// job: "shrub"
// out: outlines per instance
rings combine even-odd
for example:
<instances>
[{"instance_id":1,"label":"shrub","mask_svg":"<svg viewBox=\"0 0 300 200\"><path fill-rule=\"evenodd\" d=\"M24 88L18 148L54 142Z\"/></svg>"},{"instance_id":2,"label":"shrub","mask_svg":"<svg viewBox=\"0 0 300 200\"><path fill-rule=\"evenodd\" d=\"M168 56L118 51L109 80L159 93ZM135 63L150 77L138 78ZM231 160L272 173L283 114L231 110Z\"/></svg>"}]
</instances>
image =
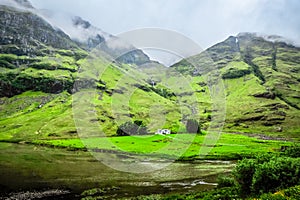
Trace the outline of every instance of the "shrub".
<instances>
[{"instance_id":1,"label":"shrub","mask_svg":"<svg viewBox=\"0 0 300 200\"><path fill-rule=\"evenodd\" d=\"M275 192L276 190L285 188L300 184L300 179L299 181L300 173L300 159L291 158L287 157L274 157L268 162L266 162L257 166L255 172L253 176L252 184L252 188L253 192L257 193L270 192Z\"/></svg>"},{"instance_id":2,"label":"shrub","mask_svg":"<svg viewBox=\"0 0 300 200\"><path fill-rule=\"evenodd\" d=\"M134 123L130 122L125 122L125 123L119 126L117 130L117 135L120 136L128 136L132 134L136 134L138 128Z\"/></svg>"},{"instance_id":3,"label":"shrub","mask_svg":"<svg viewBox=\"0 0 300 200\"><path fill-rule=\"evenodd\" d=\"M235 181L233 177L225 176L219 176L217 181L218 185L217 187L220 188L228 187L232 187L235 186Z\"/></svg>"},{"instance_id":4,"label":"shrub","mask_svg":"<svg viewBox=\"0 0 300 200\"><path fill-rule=\"evenodd\" d=\"M155 87L151 87L152 90L159 95L163 97L168 99L172 99L172 98L176 97L175 93L173 92L169 89L162 86L157 86Z\"/></svg>"},{"instance_id":5,"label":"shrub","mask_svg":"<svg viewBox=\"0 0 300 200\"><path fill-rule=\"evenodd\" d=\"M0 54L0 60L3 60L11 63L12 62L18 59L18 56L17 56L13 54Z\"/></svg>"},{"instance_id":6,"label":"shrub","mask_svg":"<svg viewBox=\"0 0 300 200\"><path fill-rule=\"evenodd\" d=\"M194 196L196 197L192 199L195 199L212 200L225 200L240 199L238 195L238 191L236 187L232 187L228 188L222 188L210 191L198 196Z\"/></svg>"},{"instance_id":7,"label":"shrub","mask_svg":"<svg viewBox=\"0 0 300 200\"><path fill-rule=\"evenodd\" d=\"M232 79L242 77L246 75L251 73L251 70L249 69L229 69L228 71L222 74L222 78L225 79Z\"/></svg>"},{"instance_id":8,"label":"shrub","mask_svg":"<svg viewBox=\"0 0 300 200\"><path fill-rule=\"evenodd\" d=\"M147 135L148 133L147 127L145 126L140 126L138 129L138 130L137 134L140 135Z\"/></svg>"},{"instance_id":9,"label":"shrub","mask_svg":"<svg viewBox=\"0 0 300 200\"><path fill-rule=\"evenodd\" d=\"M256 194L260 194L270 192L275 192L276 190L294 186L300 183L299 177L300 177L300 158L280 157L272 156L265 154L259 156L255 159L244 159L239 162L238 163L233 173L234 177L238 184L240 191L242 195L248 195L252 193Z\"/></svg>"},{"instance_id":10,"label":"shrub","mask_svg":"<svg viewBox=\"0 0 300 200\"><path fill-rule=\"evenodd\" d=\"M260 200L286 200L288 199L280 194L274 194L266 193L268 194L264 194L260 196Z\"/></svg>"},{"instance_id":11,"label":"shrub","mask_svg":"<svg viewBox=\"0 0 300 200\"><path fill-rule=\"evenodd\" d=\"M300 156L300 145L298 144L296 144L292 146L285 149L282 154L289 157L295 158L299 158Z\"/></svg>"},{"instance_id":12,"label":"shrub","mask_svg":"<svg viewBox=\"0 0 300 200\"><path fill-rule=\"evenodd\" d=\"M59 64L53 61L39 61L41 62L37 62L30 65L30 67L38 69L54 70L55 70L59 68Z\"/></svg>"},{"instance_id":13,"label":"shrub","mask_svg":"<svg viewBox=\"0 0 300 200\"><path fill-rule=\"evenodd\" d=\"M298 186L291 187L287 189L286 189L283 191L285 196L290 197L290 199L300 199L300 185L296 185Z\"/></svg>"},{"instance_id":14,"label":"shrub","mask_svg":"<svg viewBox=\"0 0 300 200\"><path fill-rule=\"evenodd\" d=\"M0 67L3 67L12 69L16 68L16 66L4 60L0 60Z\"/></svg>"},{"instance_id":15,"label":"shrub","mask_svg":"<svg viewBox=\"0 0 300 200\"><path fill-rule=\"evenodd\" d=\"M198 121L194 119L188 119L186 124L186 128L187 132L192 133L201 133L201 130L200 125Z\"/></svg>"},{"instance_id":16,"label":"shrub","mask_svg":"<svg viewBox=\"0 0 300 200\"><path fill-rule=\"evenodd\" d=\"M133 122L130 121L126 122L118 127L117 132L116 132L118 136L122 136L137 135L144 135L148 134L147 128L143 123L142 121L138 120L137 120Z\"/></svg>"},{"instance_id":17,"label":"shrub","mask_svg":"<svg viewBox=\"0 0 300 200\"><path fill-rule=\"evenodd\" d=\"M247 195L251 193L251 188L254 172L255 174L255 168L257 164L255 160L253 159L244 159L240 161L239 161L233 172L233 174L235 178L239 185L241 193L244 195Z\"/></svg>"}]
</instances>

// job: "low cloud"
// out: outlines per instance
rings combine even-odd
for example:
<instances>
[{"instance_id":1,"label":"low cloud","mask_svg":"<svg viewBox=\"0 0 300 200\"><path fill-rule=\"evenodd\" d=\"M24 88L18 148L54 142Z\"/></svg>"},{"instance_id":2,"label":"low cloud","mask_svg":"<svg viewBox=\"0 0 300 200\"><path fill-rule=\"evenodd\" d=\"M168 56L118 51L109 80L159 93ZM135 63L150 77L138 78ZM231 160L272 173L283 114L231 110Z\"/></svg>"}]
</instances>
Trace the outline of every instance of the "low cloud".
<instances>
[{"instance_id":1,"label":"low cloud","mask_svg":"<svg viewBox=\"0 0 300 200\"><path fill-rule=\"evenodd\" d=\"M300 44L300 16L299 12L300 8L300 1L296 0L242 0L200 0L132 0L78 0L75 4L73 0L32 0L33 5L39 8L44 8L66 12L81 16L103 30L116 35L116 34L139 28L150 27L164 28L177 31L191 38L204 48L206 48L226 38L230 35L235 35L241 32L258 32L275 35L282 35Z\"/></svg>"}]
</instances>

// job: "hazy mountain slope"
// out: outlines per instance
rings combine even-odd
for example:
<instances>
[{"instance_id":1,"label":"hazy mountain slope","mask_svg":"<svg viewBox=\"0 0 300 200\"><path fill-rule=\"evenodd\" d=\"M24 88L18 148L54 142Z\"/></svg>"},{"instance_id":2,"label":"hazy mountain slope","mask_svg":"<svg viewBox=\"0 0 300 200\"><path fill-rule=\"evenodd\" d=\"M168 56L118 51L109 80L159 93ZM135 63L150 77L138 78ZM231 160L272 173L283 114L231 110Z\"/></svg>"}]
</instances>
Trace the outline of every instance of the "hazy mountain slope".
<instances>
[{"instance_id":1,"label":"hazy mountain slope","mask_svg":"<svg viewBox=\"0 0 300 200\"><path fill-rule=\"evenodd\" d=\"M299 58L300 54L300 48L294 46L281 41L272 41L253 33L242 33L235 37L231 36L223 42L216 44L202 53L193 57L183 60L172 67L188 76L192 77L198 84L195 84L195 89L199 91L201 85L207 90L205 83L197 80L201 79L205 80L211 73L211 69L219 69L220 76L223 80L226 91L227 116L226 123L227 130L236 131L259 132L281 132L284 134L291 131L297 135L299 131L300 112L299 108L300 102L300 62ZM201 99L209 99L204 92L198 97ZM197 69L191 63L197 63L198 67ZM201 109L205 110L205 106L202 104Z\"/></svg>"},{"instance_id":2,"label":"hazy mountain slope","mask_svg":"<svg viewBox=\"0 0 300 200\"><path fill-rule=\"evenodd\" d=\"M20 10L16 8L5 6L0 6L0 24L1 28L0 39L0 61L1 65L0 96L12 96L28 90L40 90L46 92L58 93L64 90L70 90L72 85L72 73L76 72L79 67L78 62L88 54L83 50L64 33L55 29L43 19L36 15L25 10Z\"/></svg>"},{"instance_id":3,"label":"hazy mountain slope","mask_svg":"<svg viewBox=\"0 0 300 200\"><path fill-rule=\"evenodd\" d=\"M88 51L90 51L94 48L100 44L102 44L103 50L112 56L118 61L125 63L137 64L140 65L149 62L151 62L148 56L142 51L129 44L124 43L123 41L116 37L110 34L103 31L99 28L94 26L89 22L85 20L78 16L74 16L69 14L46 10L39 10L34 8L28 0L1 0L0 5L5 5L15 9L16 10L26 12L32 14L36 16L40 17L39 20L46 21L48 26L52 26L57 31L69 36L73 41L75 43L82 48ZM36 31L32 30L35 34L40 34L42 40L46 32L42 34ZM59 45L62 41L56 40L57 44L55 45ZM16 19L17 23L22 21ZM27 23L30 21L23 21ZM30 23L36 23L35 21ZM65 42L61 43L65 45ZM24 26L24 24L20 25Z\"/></svg>"},{"instance_id":4,"label":"hazy mountain slope","mask_svg":"<svg viewBox=\"0 0 300 200\"><path fill-rule=\"evenodd\" d=\"M144 75L135 64L126 64L119 62L106 61L105 58L101 59L101 54L96 54L97 59L92 59L88 51L84 50L78 41L74 42L67 34L55 28L42 18L27 10L6 6L0 6L1 14L0 26L3 28L1 32L0 55L0 136L1 140L30 140L35 138L64 137L77 137L72 110L72 95L82 89L89 88L96 89L96 95L93 100L96 111L100 117L91 120L101 123L103 130L109 135L114 135L118 124L133 119L141 119L149 125L153 116L159 116L163 112L172 113L163 122L162 126L177 130L179 126L179 112L174 101L164 97L167 90L158 87L142 86L149 83L133 79ZM129 95L130 102L128 110L118 110L115 114L110 110L112 99L119 99L113 95L119 95L131 90L135 91ZM148 111L152 109L156 101L165 105L162 111L157 110L151 117ZM148 127L153 131L158 128L155 121ZM129 75L134 78L126 78L124 82L120 80ZM132 54L124 57L130 61ZM116 103L122 108L124 102ZM141 50L135 50L142 54ZM94 70L100 70L94 74Z\"/></svg>"},{"instance_id":5,"label":"hazy mountain slope","mask_svg":"<svg viewBox=\"0 0 300 200\"><path fill-rule=\"evenodd\" d=\"M88 21L85 20L78 16L73 16L68 14L55 12L46 10L35 10L39 15L45 19L54 27L58 28L64 32L83 49L90 51L101 44L102 50L111 55L118 61L125 63L128 63L140 65L145 63L150 62L149 57L142 51L136 48L130 44L124 43L121 39L103 31L99 28L94 26Z\"/></svg>"},{"instance_id":6,"label":"hazy mountain slope","mask_svg":"<svg viewBox=\"0 0 300 200\"><path fill-rule=\"evenodd\" d=\"M0 51L6 53L12 53L18 55L43 55L43 51L48 51L47 47L57 48L62 49L78 49L78 47L66 34L59 30L55 30L45 21L41 18L36 15L29 12L20 10L16 11L13 7L1 6L0 9L0 15L1 37L0 39L1 47ZM45 54L49 52L44 52Z\"/></svg>"},{"instance_id":7,"label":"hazy mountain slope","mask_svg":"<svg viewBox=\"0 0 300 200\"><path fill-rule=\"evenodd\" d=\"M57 93L67 89L70 93L74 78L73 73L79 69L81 60L87 56L89 48L84 50L82 49L85 42L94 41L93 47L104 41L104 37L96 41L90 37L86 40L79 42L79 40L74 41L65 33L49 24L45 19L31 12L32 11L37 12L32 7L28 1L8 1L7 4L12 6L0 5L0 13L1 17L0 22L1 29L0 38L1 67L6 68L1 70L1 81L0 96L12 96L28 90L36 89L46 92ZM103 43L102 47L107 52L121 62L142 64L151 60L141 51L131 46L125 49L107 47L106 43ZM89 23L77 17L71 26L78 29L78 34L85 35L84 29L93 29L91 30L86 30L86 32L96 32L95 38L101 38L95 27L91 27ZM48 70L41 73L40 70ZM116 57L116 54L121 57Z\"/></svg>"}]
</instances>

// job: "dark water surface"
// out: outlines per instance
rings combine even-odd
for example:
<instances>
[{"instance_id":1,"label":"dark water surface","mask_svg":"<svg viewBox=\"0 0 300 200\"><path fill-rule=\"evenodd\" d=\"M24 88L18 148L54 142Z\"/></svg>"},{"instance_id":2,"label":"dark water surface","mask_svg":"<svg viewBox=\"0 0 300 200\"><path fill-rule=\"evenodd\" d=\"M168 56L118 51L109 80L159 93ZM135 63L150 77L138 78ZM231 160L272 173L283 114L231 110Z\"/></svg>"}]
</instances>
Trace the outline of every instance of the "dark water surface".
<instances>
[{"instance_id":1,"label":"dark water surface","mask_svg":"<svg viewBox=\"0 0 300 200\"><path fill-rule=\"evenodd\" d=\"M137 196L137 195L196 191L214 188L217 176L223 173L228 173L234 166L234 162L210 161L184 162L175 162L163 169L143 174L139 174L117 171L103 164L94 158L90 153L81 151L68 151L64 149L58 149L21 144L0 143L0 178L1 196L9 195L10 192L41 191L57 189L70 192L73 194L79 194L83 191L92 188L101 188L106 191L106 195L111 195L115 197ZM155 164L154 161L144 161L150 164ZM69 194L63 194L68 196Z\"/></svg>"}]
</instances>

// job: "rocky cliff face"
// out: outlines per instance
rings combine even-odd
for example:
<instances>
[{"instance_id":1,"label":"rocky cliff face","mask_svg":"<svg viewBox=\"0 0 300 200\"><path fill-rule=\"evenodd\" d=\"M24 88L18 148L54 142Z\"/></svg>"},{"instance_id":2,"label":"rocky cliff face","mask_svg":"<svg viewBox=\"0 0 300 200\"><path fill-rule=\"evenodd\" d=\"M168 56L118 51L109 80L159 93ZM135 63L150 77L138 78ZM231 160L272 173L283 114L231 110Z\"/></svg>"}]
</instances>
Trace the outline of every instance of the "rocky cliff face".
<instances>
[{"instance_id":1,"label":"rocky cliff face","mask_svg":"<svg viewBox=\"0 0 300 200\"><path fill-rule=\"evenodd\" d=\"M18 10L14 8L6 6L0 6L0 29L1 27L0 36L0 53L11 53L17 55L42 55L44 50L48 47L63 49L67 49L78 48L78 47L66 34L59 30L55 30L51 25L44 20L38 16L30 12L23 10Z\"/></svg>"},{"instance_id":2,"label":"rocky cliff face","mask_svg":"<svg viewBox=\"0 0 300 200\"><path fill-rule=\"evenodd\" d=\"M73 74L78 70L79 66L76 62L89 54L83 50L66 34L60 30L56 29L45 20L39 16L31 12L33 8L27 0L19 1L12 1L9 3L18 3L11 6L7 5L0 5L0 66L1 70L0 79L0 97L9 97L14 96L29 90L35 90L52 93L59 93L65 90L70 91L74 81Z\"/></svg>"},{"instance_id":3,"label":"rocky cliff face","mask_svg":"<svg viewBox=\"0 0 300 200\"><path fill-rule=\"evenodd\" d=\"M103 42L111 37L112 36L95 27L91 25L89 21L83 20L81 17L75 16L72 19L72 26L77 30L73 31L74 35L70 34L73 39L74 40L78 42L83 48L90 50L94 48ZM77 34L74 32L78 32L77 33L81 32L81 34Z\"/></svg>"}]
</instances>

